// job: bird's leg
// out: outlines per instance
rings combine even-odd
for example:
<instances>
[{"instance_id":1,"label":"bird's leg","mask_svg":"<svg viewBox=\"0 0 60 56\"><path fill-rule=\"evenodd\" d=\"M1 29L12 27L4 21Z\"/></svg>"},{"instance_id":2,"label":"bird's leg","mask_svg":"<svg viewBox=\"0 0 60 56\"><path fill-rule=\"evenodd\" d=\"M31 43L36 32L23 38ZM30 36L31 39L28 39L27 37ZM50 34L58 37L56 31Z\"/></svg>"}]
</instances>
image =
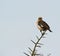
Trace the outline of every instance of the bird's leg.
<instances>
[{"instance_id":1,"label":"bird's leg","mask_svg":"<svg viewBox=\"0 0 60 56\"><path fill-rule=\"evenodd\" d=\"M42 35L42 31L40 29L40 31Z\"/></svg>"},{"instance_id":2,"label":"bird's leg","mask_svg":"<svg viewBox=\"0 0 60 56\"><path fill-rule=\"evenodd\" d=\"M44 35L46 31L45 31L41 34Z\"/></svg>"}]
</instances>

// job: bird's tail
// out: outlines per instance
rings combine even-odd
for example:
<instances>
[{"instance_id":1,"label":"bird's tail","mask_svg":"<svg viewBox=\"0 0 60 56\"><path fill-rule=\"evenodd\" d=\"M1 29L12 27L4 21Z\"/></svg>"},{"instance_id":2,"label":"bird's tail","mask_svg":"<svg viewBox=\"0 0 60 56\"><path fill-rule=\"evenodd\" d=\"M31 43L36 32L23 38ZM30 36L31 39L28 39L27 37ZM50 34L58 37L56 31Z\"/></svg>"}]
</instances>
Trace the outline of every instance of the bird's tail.
<instances>
[{"instance_id":1,"label":"bird's tail","mask_svg":"<svg viewBox=\"0 0 60 56\"><path fill-rule=\"evenodd\" d=\"M52 32L50 29L48 30L51 32Z\"/></svg>"}]
</instances>

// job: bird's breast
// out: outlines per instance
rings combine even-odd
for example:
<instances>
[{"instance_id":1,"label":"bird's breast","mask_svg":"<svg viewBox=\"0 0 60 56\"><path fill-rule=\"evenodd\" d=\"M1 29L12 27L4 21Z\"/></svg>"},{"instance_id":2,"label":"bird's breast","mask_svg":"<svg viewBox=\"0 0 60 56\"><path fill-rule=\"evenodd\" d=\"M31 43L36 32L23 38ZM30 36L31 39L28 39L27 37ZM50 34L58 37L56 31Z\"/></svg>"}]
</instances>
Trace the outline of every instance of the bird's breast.
<instances>
[{"instance_id":1,"label":"bird's breast","mask_svg":"<svg viewBox=\"0 0 60 56\"><path fill-rule=\"evenodd\" d=\"M38 24L38 20L36 23L37 28L42 31L43 30Z\"/></svg>"}]
</instances>

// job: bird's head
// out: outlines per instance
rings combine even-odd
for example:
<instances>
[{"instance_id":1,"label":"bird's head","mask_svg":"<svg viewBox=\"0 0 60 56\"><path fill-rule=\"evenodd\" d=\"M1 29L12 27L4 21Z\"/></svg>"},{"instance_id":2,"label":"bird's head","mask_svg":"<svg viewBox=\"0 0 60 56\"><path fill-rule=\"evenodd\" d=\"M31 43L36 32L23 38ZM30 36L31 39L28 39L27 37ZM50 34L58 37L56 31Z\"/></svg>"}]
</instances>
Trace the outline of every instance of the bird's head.
<instances>
[{"instance_id":1,"label":"bird's head","mask_svg":"<svg viewBox=\"0 0 60 56\"><path fill-rule=\"evenodd\" d=\"M38 20L41 21L42 19L42 17L39 17Z\"/></svg>"}]
</instances>

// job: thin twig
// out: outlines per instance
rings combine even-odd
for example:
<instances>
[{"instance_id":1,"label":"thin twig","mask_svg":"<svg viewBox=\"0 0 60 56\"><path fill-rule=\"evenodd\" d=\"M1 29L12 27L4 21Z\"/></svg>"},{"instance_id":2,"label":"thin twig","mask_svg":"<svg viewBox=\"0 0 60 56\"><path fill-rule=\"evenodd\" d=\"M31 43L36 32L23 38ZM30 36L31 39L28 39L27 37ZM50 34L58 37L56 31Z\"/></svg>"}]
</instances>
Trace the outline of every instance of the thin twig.
<instances>
[{"instance_id":1,"label":"thin twig","mask_svg":"<svg viewBox=\"0 0 60 56\"><path fill-rule=\"evenodd\" d=\"M41 39L44 35L46 33L42 34L40 38L39 38L35 44L35 45L32 52L31 56L35 56L34 53L35 55L35 51L38 44Z\"/></svg>"}]
</instances>

